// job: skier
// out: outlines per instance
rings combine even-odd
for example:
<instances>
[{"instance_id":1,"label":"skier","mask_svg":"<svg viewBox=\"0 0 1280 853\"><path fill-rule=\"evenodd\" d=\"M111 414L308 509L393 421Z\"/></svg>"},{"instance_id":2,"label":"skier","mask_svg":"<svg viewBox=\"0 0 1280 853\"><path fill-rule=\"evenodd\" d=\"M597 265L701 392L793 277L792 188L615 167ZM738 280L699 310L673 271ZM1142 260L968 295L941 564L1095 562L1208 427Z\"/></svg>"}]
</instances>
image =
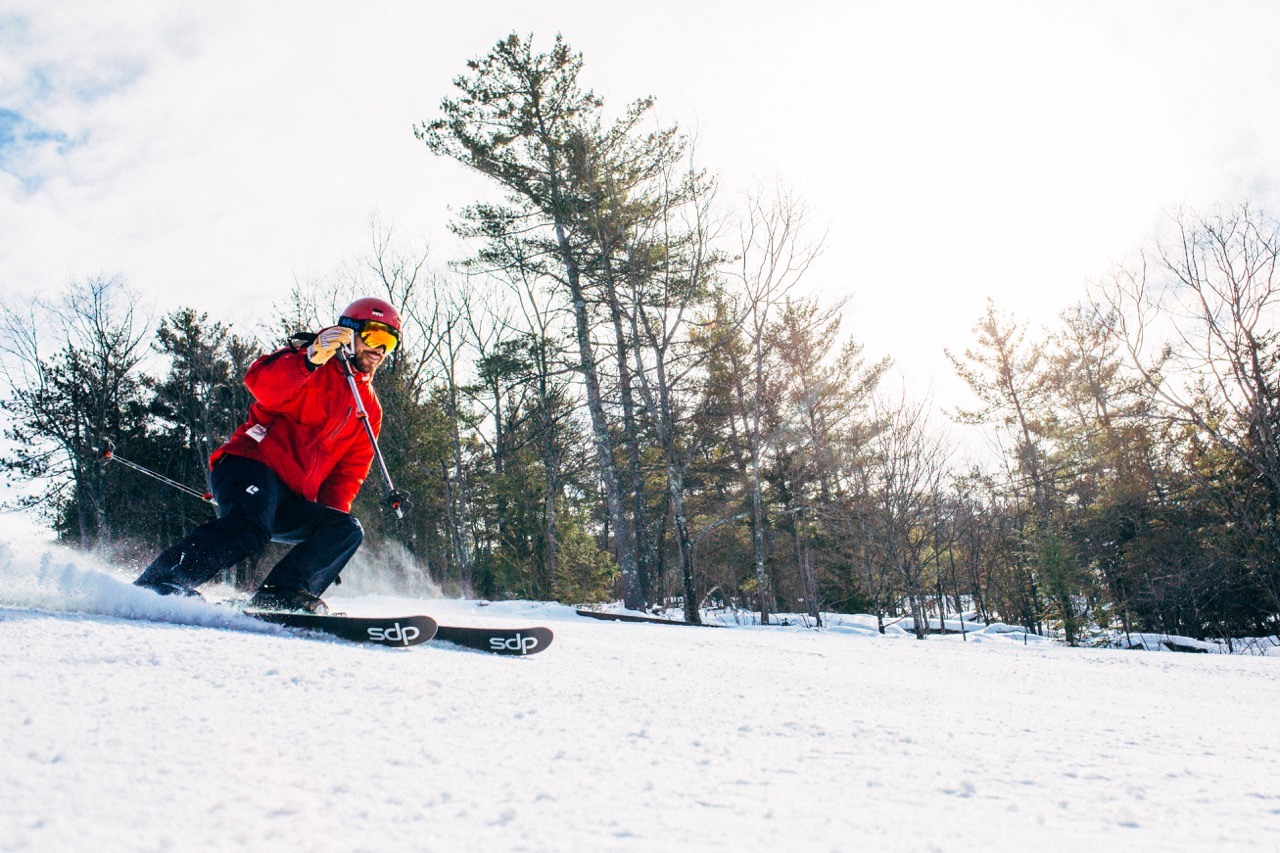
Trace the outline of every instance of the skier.
<instances>
[{"instance_id":1,"label":"skier","mask_svg":"<svg viewBox=\"0 0 1280 853\"><path fill-rule=\"evenodd\" d=\"M163 595L200 596L195 588L243 559L259 554L271 540L295 545L271 570L248 606L259 609L328 612L320 595L334 582L363 539L363 529L349 511L373 460L373 447L358 419L345 366L333 357L343 348L351 353L350 365L374 435L380 431L382 410L370 382L379 365L398 344L401 322L397 310L385 300L369 297L356 300L343 311L337 325L322 329L305 348L290 346L259 358L249 369L244 381L255 399L245 423L210 456L211 486L219 516L160 553L134 583Z\"/></svg>"}]
</instances>

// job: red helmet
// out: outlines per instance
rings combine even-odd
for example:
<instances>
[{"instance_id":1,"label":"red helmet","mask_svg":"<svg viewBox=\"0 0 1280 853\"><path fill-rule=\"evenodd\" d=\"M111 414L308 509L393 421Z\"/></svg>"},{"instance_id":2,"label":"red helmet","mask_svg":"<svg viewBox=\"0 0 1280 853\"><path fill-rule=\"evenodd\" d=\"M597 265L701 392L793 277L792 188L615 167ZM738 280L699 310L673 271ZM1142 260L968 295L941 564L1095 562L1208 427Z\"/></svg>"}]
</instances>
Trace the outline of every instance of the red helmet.
<instances>
[{"instance_id":1,"label":"red helmet","mask_svg":"<svg viewBox=\"0 0 1280 853\"><path fill-rule=\"evenodd\" d=\"M356 300L346 307L342 313L340 320L355 321L359 323L372 320L380 322L392 327L398 332L401 328L401 318L396 308L386 301L375 297L364 297Z\"/></svg>"}]
</instances>

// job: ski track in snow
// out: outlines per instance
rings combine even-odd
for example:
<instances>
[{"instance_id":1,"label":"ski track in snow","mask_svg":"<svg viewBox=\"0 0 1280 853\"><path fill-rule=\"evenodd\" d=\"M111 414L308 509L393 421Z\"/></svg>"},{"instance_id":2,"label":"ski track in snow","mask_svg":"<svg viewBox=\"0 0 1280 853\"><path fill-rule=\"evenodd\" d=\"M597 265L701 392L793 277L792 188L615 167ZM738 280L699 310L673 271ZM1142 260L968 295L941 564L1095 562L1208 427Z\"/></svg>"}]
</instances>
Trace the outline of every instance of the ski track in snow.
<instances>
[{"instance_id":1,"label":"ski track in snow","mask_svg":"<svg viewBox=\"0 0 1280 853\"><path fill-rule=\"evenodd\" d=\"M360 597L330 599L353 614L429 613L445 624L547 624L557 632L553 647L532 658L498 657L433 643L404 651L291 635L212 604L159 598L131 586L90 558L43 545L0 555L0 850L263 850L613 850L765 848L836 850L1086 849L1101 845L1120 850L1280 850L1280 745L1274 718L1280 703L1280 658L1071 649L999 638L885 638L855 629L815 632L799 628L695 629L589 621L558 605Z\"/></svg>"}]
</instances>

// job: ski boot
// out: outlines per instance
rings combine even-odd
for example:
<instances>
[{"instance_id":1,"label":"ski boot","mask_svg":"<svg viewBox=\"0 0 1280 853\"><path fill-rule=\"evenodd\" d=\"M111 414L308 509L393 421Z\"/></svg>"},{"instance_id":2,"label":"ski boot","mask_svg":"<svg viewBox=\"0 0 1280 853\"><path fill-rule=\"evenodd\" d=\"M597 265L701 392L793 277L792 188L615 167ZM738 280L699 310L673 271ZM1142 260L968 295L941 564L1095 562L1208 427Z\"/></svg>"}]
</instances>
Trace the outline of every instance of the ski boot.
<instances>
[{"instance_id":1,"label":"ski boot","mask_svg":"<svg viewBox=\"0 0 1280 853\"><path fill-rule=\"evenodd\" d=\"M135 580L135 585L152 591L162 596L168 596L172 595L184 598L191 598L201 601L205 600L202 594L195 589L179 583L171 582L144 583Z\"/></svg>"},{"instance_id":2,"label":"ski boot","mask_svg":"<svg viewBox=\"0 0 1280 853\"><path fill-rule=\"evenodd\" d=\"M300 588L283 587L272 584L266 584L261 587L247 605L247 609L255 610L304 612L319 615L325 615L329 613L328 607L320 597Z\"/></svg>"}]
</instances>

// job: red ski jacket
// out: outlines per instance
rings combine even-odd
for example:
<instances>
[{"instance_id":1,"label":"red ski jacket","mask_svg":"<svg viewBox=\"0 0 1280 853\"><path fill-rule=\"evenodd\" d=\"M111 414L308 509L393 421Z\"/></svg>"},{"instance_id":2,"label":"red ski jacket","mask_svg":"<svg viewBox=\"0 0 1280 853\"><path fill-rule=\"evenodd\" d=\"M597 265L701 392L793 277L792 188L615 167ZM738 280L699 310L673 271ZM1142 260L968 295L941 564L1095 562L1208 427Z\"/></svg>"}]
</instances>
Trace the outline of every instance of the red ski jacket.
<instances>
[{"instance_id":1,"label":"red ski jacket","mask_svg":"<svg viewBox=\"0 0 1280 853\"><path fill-rule=\"evenodd\" d=\"M286 349L258 358L249 369L244 381L254 398L247 421L209 458L211 466L226 453L258 460L272 469L291 490L304 498L348 513L370 467L374 452L359 418L343 366L334 358L314 370L309 369L305 351ZM354 376L375 437L380 431L382 410L371 384L371 375L357 372Z\"/></svg>"}]
</instances>

